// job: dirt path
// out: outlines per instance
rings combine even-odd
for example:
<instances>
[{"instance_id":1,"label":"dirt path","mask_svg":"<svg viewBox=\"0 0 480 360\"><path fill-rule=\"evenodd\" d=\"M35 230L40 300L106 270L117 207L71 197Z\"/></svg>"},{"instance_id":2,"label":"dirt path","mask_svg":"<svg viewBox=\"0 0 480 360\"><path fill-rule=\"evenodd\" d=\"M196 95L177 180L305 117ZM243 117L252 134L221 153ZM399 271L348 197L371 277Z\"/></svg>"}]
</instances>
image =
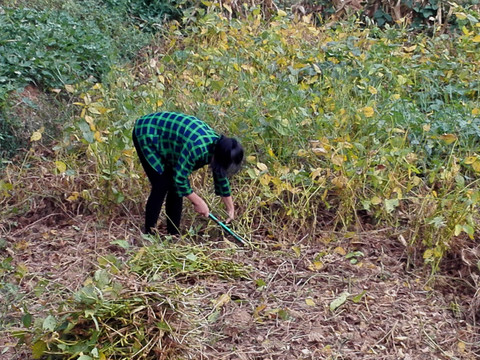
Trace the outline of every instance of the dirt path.
<instances>
[{"instance_id":1,"label":"dirt path","mask_svg":"<svg viewBox=\"0 0 480 360\"><path fill-rule=\"evenodd\" d=\"M387 239L380 233L365 233L349 238L305 240L298 244L278 243L271 239L260 239L255 249L216 250L228 249L233 245L220 239L212 239L196 244L204 249L210 249L212 257L221 260L226 257L248 270L248 278L240 280L223 279L219 276L211 276L173 280L178 288L189 289L183 312L191 321L190 332L174 337L184 349L184 358L199 359L470 359L477 359L480 353L478 330L467 318L472 294L453 287L447 291L428 287L423 273L405 271L405 251L401 244ZM3 286L2 325L20 318L22 304L29 304L32 315L50 309L72 295L97 268L99 256L113 254L120 259L127 260L127 251L113 242L123 239L129 243L132 254L140 247L138 231L130 222L120 220L114 225L100 227L92 216L63 219L52 216L39 219L27 219L0 235L8 243L0 252L3 260L10 256L13 264L23 272L7 280L16 282L18 292L11 294ZM0 345L0 360L31 359L27 347L14 348L7 346L13 342L4 331ZM190 246L179 242L171 246Z\"/></svg>"}]
</instances>

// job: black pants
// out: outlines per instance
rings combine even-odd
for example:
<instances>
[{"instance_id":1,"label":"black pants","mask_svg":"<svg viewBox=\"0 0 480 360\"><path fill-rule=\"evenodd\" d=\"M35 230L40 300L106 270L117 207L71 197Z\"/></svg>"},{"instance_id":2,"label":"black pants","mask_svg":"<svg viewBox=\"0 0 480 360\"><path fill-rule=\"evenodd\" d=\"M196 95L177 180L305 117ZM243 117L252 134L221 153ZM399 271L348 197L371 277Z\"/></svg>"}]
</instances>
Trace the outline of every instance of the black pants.
<instances>
[{"instance_id":1,"label":"black pants","mask_svg":"<svg viewBox=\"0 0 480 360\"><path fill-rule=\"evenodd\" d=\"M166 201L167 229L168 233L174 235L179 234L179 230L183 204L183 197L178 196L176 192L173 176L173 169L167 167L161 175L150 165L142 153L137 138L133 132L132 139L141 163L151 184L151 192L146 203L145 222L145 233L152 234L157 222L165 196L166 196Z\"/></svg>"}]
</instances>

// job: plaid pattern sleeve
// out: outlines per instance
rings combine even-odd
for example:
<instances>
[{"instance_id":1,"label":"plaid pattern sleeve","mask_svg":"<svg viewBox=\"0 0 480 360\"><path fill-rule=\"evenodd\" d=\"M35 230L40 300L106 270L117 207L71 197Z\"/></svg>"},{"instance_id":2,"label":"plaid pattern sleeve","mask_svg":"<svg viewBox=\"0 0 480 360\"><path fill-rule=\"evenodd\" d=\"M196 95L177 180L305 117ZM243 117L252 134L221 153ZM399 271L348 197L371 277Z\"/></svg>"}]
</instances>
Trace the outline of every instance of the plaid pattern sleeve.
<instances>
[{"instance_id":1,"label":"plaid pattern sleeve","mask_svg":"<svg viewBox=\"0 0 480 360\"><path fill-rule=\"evenodd\" d=\"M191 173L195 170L210 163L213 155L214 144L218 141L219 135L205 123L195 117L172 112L161 112L143 116L136 121L134 130L142 152L150 165L159 173L163 173L166 167L173 169L176 188L179 196L187 196L193 192L188 179ZM230 186L227 179L218 179L214 175L215 191L218 195L225 196L230 195Z\"/></svg>"},{"instance_id":2,"label":"plaid pattern sleeve","mask_svg":"<svg viewBox=\"0 0 480 360\"><path fill-rule=\"evenodd\" d=\"M214 173L213 172L214 186L215 190L215 194L219 196L226 197L231 195L230 184L228 178L219 176Z\"/></svg>"}]
</instances>

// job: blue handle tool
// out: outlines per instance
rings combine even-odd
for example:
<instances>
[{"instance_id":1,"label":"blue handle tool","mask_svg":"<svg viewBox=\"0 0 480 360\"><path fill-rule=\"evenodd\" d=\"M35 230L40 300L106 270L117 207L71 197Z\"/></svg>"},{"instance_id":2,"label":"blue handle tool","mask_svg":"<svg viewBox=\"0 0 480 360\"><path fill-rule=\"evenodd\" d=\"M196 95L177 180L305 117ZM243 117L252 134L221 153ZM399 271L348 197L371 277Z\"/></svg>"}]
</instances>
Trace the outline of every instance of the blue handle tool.
<instances>
[{"instance_id":1,"label":"blue handle tool","mask_svg":"<svg viewBox=\"0 0 480 360\"><path fill-rule=\"evenodd\" d=\"M237 234L230 229L229 227L219 220L211 213L209 213L209 217L225 230L228 234L232 235L235 239L244 245L248 245L246 241Z\"/></svg>"}]
</instances>

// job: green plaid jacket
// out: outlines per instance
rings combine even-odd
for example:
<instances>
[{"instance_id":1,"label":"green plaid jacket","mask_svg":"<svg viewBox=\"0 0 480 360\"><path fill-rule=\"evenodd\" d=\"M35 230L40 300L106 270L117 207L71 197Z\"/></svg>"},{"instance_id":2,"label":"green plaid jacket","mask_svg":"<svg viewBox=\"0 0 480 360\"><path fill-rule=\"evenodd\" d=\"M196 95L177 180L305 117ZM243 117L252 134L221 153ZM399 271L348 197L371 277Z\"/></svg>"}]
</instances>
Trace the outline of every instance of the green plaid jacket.
<instances>
[{"instance_id":1,"label":"green plaid jacket","mask_svg":"<svg viewBox=\"0 0 480 360\"><path fill-rule=\"evenodd\" d=\"M160 112L143 116L136 121L134 131L143 154L150 165L160 174L164 172L165 167L173 169L176 188L179 196L187 196L193 192L188 177L194 171L210 163L212 159L214 147L220 137L210 126L193 116L170 112ZM230 196L231 192L228 179L217 175L213 173L215 193L221 196Z\"/></svg>"}]
</instances>

